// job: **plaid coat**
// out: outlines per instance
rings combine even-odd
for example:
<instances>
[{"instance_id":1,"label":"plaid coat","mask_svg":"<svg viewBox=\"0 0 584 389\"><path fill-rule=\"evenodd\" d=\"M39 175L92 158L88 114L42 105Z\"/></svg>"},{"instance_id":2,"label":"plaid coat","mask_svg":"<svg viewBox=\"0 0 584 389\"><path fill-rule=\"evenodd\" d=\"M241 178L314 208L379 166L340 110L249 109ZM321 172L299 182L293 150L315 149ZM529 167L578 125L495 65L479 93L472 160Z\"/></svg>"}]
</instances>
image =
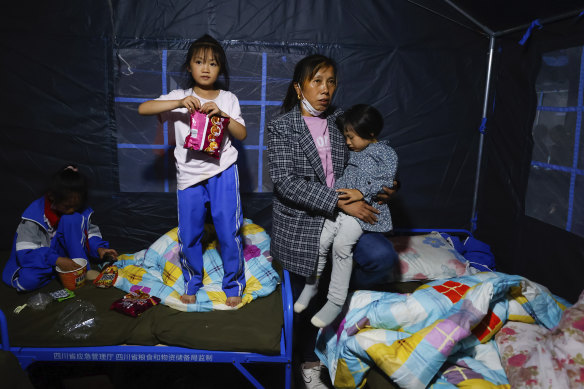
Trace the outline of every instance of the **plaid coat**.
<instances>
[{"instance_id":1,"label":"plaid coat","mask_svg":"<svg viewBox=\"0 0 584 389\"><path fill-rule=\"evenodd\" d=\"M295 106L293 110L278 117L268 124L267 129L269 169L274 188L273 207L273 219L271 249L272 256L283 264L284 268L293 273L303 276L311 276L316 269L320 236L325 218L331 218L336 214L337 195L334 189L326 186L324 169L315 144L308 128L302 118L299 108ZM341 176L348 160L349 153L343 136L334 122L343 111L337 110L327 116L330 140L332 162L335 180Z\"/></svg>"}]
</instances>

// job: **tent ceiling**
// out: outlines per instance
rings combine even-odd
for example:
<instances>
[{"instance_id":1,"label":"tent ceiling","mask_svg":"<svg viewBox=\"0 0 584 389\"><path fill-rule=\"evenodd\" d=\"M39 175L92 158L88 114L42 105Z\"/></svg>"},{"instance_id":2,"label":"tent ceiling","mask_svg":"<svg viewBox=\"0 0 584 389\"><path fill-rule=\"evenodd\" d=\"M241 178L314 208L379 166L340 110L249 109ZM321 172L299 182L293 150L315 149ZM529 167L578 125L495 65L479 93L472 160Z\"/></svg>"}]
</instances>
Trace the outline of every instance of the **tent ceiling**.
<instances>
[{"instance_id":1,"label":"tent ceiling","mask_svg":"<svg viewBox=\"0 0 584 389\"><path fill-rule=\"evenodd\" d=\"M536 19L543 21L577 14L584 9L584 0L462 0L408 0L411 2L463 25L478 29L468 17L495 33L501 33L526 26Z\"/></svg>"}]
</instances>

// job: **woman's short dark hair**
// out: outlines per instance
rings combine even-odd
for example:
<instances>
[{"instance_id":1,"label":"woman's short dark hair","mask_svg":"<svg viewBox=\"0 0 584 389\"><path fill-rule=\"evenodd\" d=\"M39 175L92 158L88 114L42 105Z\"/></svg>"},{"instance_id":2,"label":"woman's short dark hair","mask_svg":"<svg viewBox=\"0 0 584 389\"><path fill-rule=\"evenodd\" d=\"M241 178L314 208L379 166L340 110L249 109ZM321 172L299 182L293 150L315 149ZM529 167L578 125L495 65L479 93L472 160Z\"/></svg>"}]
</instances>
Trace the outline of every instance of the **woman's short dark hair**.
<instances>
[{"instance_id":1,"label":"woman's short dark hair","mask_svg":"<svg viewBox=\"0 0 584 389\"><path fill-rule=\"evenodd\" d=\"M377 137L383 128L383 118L380 112L372 106L364 104L357 104L345 111L344 114L338 117L336 123L338 128L343 132L346 127L351 127L360 138L367 139L372 139Z\"/></svg>"},{"instance_id":2,"label":"woman's short dark hair","mask_svg":"<svg viewBox=\"0 0 584 389\"><path fill-rule=\"evenodd\" d=\"M298 96L294 86L296 84L302 85L304 81L312 79L321 68L332 67L334 75L336 78L337 68L335 62L331 59L323 55L318 54L314 54L303 58L296 64L292 80L289 85L287 92L282 104L282 114L291 111L299 102Z\"/></svg>"},{"instance_id":3,"label":"woman's short dark hair","mask_svg":"<svg viewBox=\"0 0 584 389\"><path fill-rule=\"evenodd\" d=\"M55 173L53 175L49 184L48 193L54 203L60 203L68 199L71 195L75 194L79 196L82 205L86 205L88 194L88 181L84 174L81 173L75 165L69 164L62 167Z\"/></svg>"},{"instance_id":4,"label":"woman's short dark hair","mask_svg":"<svg viewBox=\"0 0 584 389\"><path fill-rule=\"evenodd\" d=\"M224 75L225 84L223 89L228 90L229 88L229 75L226 56L224 49L218 41L209 35L205 34L190 44L183 66L183 70L187 73L187 77L188 81L186 85L189 89L195 86L195 81L192 77L191 73L189 72L190 62L193 56L201 52L205 53L208 49L212 52L213 58L219 65L219 75ZM216 82L214 86L218 90L218 82Z\"/></svg>"}]
</instances>

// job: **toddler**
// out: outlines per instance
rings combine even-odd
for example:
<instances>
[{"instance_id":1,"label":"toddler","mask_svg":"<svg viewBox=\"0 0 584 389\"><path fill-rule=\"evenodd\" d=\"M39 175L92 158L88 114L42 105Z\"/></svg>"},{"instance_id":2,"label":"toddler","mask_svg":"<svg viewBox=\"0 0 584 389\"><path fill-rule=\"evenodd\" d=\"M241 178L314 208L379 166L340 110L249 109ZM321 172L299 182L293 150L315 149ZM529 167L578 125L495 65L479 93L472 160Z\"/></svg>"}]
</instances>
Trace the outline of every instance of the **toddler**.
<instances>
[{"instance_id":1,"label":"toddler","mask_svg":"<svg viewBox=\"0 0 584 389\"><path fill-rule=\"evenodd\" d=\"M377 138L383 126L383 119L378 110L368 105L360 104L352 107L337 119L338 128L343 131L350 154L349 162L342 176L334 183L340 199L347 202L366 201L379 210L378 222L372 225L346 214L339 212L334 220L330 219L325 220L320 240L319 256L316 273L308 278L304 288L294 305L294 310L298 313L303 311L317 292L319 279L324 269L328 253L332 246L332 269L326 304L311 319L312 324L318 327L326 327L339 315L347 295L353 265L352 252L355 244L364 231L387 232L392 231L392 222L388 204L380 204L372 200L384 185L393 185L397 167L397 153L384 141L378 141Z\"/></svg>"}]
</instances>

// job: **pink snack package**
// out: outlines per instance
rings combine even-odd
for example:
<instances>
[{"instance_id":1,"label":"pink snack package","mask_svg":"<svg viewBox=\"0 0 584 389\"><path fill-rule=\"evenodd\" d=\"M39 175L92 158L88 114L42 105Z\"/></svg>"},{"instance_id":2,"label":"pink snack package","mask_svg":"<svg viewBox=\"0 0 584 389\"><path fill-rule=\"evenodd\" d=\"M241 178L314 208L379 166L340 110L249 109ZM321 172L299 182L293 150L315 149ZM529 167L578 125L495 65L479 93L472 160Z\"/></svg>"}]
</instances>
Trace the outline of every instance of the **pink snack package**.
<instances>
[{"instance_id":1,"label":"pink snack package","mask_svg":"<svg viewBox=\"0 0 584 389\"><path fill-rule=\"evenodd\" d=\"M190 122L190 132L185 139L184 147L190 149L198 151L202 151L218 159L220 158L221 148L221 144L225 130L229 122L229 118L226 118L217 116L209 117L205 114L195 110L191 115Z\"/></svg>"}]
</instances>

